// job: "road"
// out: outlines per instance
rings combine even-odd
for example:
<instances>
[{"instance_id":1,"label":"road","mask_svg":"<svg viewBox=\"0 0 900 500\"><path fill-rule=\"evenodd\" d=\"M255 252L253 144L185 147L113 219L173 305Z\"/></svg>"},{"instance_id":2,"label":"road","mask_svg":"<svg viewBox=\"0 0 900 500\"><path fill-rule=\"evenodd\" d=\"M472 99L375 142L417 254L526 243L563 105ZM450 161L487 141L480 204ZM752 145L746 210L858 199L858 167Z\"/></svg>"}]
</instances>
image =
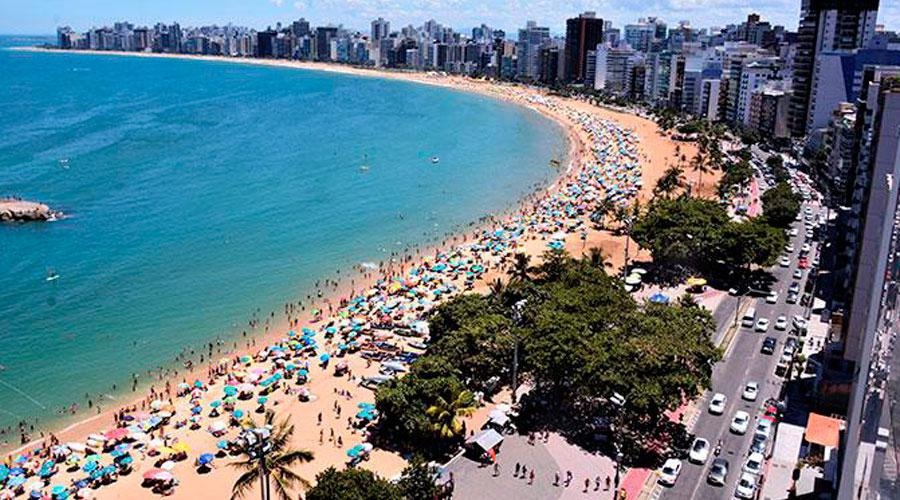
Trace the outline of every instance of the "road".
<instances>
[{"instance_id":1,"label":"road","mask_svg":"<svg viewBox=\"0 0 900 500\"><path fill-rule=\"evenodd\" d=\"M774 372L789 331L774 330L775 319L782 314L790 320L795 315L803 315L805 309L798 304L785 303L789 287L794 280L791 275L797 267L799 251L805 240L803 224L798 222L793 226L798 228L798 236L790 238L795 249L791 256L791 266L787 268L776 266L772 271L778 281L771 288L779 293L777 304L767 304L764 298L742 297L742 308L744 300L753 300L751 307L755 308L757 318L768 318L770 322L769 330L765 333L754 332L752 328L741 327L725 352L724 359L713 368L712 390L707 392L698 403L701 411L692 430L696 435L709 441L712 447L721 439L723 444L720 457L729 461L727 484L723 487L709 485L705 480L709 467L715 457L711 452L705 465L696 465L684 459L683 470L674 487L664 489L661 497L676 499L718 499L732 496L750 445L755 425L761 413L762 402L769 398L778 398L782 380ZM732 417L737 410L747 411L753 419L747 433L742 436L731 433L729 428ZM707 403L712 394L720 392L728 397L724 415L712 415L707 410ZM755 402L743 401L740 396L747 381L760 382L760 392ZM763 340L767 335L779 339L774 355L767 355L760 352ZM724 325L718 317L720 333L734 322L733 311ZM804 279L800 280L801 292L805 283L806 274L804 270ZM813 215L818 216L817 208L813 206Z\"/></svg>"}]
</instances>

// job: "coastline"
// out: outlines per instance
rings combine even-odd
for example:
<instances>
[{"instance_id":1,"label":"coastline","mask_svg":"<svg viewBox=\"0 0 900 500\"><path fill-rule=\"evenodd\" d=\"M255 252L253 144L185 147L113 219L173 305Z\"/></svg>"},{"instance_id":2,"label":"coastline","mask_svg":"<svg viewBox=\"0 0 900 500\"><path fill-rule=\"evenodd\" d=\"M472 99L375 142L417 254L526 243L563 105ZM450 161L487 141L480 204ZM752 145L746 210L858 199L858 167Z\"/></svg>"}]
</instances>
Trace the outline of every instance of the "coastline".
<instances>
[{"instance_id":1,"label":"coastline","mask_svg":"<svg viewBox=\"0 0 900 500\"><path fill-rule=\"evenodd\" d=\"M355 76L395 79L479 94L528 108L550 118L563 128L568 144L568 157L565 165L548 185L528 195L508 212L517 213L526 212L535 201L558 191L581 172L579 166L589 160L591 139L570 117L529 100L535 96L546 97L547 93L540 89L437 74L371 70L331 64L184 55L97 51L58 51L36 48L13 48L17 50L57 53L76 53L98 55L170 58L324 71ZM655 123L637 116L601 109L581 101L565 100L566 104L579 111L624 124L624 128L636 128L638 137L649 145L648 151L642 151L641 172L643 183L638 199L647 200L650 190L665 168L661 160L671 154L672 144L665 148L655 148L657 142L672 142L657 132ZM401 275L418 264L422 256L433 255L451 245L455 246L460 238L469 241L483 229L493 227L510 214L503 213L471 225L462 233L449 238L441 244L416 247L415 255L399 256L399 261L382 270L389 275ZM619 252L624 245L623 237L615 237L604 231L594 231L579 245L578 234L570 234L566 241L566 248L575 256L585 253L587 249L598 245L607 252L614 267L620 267L623 261ZM74 440L110 427L114 413L124 407L140 405L141 398L112 408L69 425L56 434L62 442ZM372 273L344 275L315 303L338 304L341 298L371 287L380 275ZM265 331L252 333L253 344L228 355L253 353L257 342L267 345L282 338L292 323L309 324L311 317L308 311L304 314L280 316ZM318 457L320 451L313 443L302 443L317 453L314 469L320 470L329 465L340 465L344 458L338 448L337 461L332 453L325 453L322 462ZM525 241L522 249L535 259L546 247L546 240L533 238ZM386 467L367 467L389 476L403 460L398 457L379 456ZM501 267L489 271L478 280L474 291L485 291L490 280L505 275ZM183 377L190 380L199 373L199 379L206 365L200 364L194 372L182 373L168 379L176 383ZM323 376L324 391L333 388L337 390L339 379ZM351 365L354 372L365 372L359 360ZM101 497L114 491L117 487L99 490ZM364 391L348 382L354 393ZM313 410L302 410L306 417L312 417ZM35 446L33 442L17 449L25 449ZM180 486L177 496L187 492ZM159 386L166 381L154 381Z\"/></svg>"}]
</instances>

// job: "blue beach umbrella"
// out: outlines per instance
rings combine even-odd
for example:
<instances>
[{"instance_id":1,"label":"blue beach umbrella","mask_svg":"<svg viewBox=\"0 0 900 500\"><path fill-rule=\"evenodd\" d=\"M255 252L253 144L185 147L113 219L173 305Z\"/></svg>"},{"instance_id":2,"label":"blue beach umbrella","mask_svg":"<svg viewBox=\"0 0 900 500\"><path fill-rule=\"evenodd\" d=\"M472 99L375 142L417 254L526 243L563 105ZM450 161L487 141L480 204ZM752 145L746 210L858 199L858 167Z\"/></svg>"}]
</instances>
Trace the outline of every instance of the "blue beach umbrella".
<instances>
[{"instance_id":1,"label":"blue beach umbrella","mask_svg":"<svg viewBox=\"0 0 900 500\"><path fill-rule=\"evenodd\" d=\"M660 304L665 304L669 302L669 297L662 293L658 292L654 294L649 298L649 302Z\"/></svg>"},{"instance_id":2,"label":"blue beach umbrella","mask_svg":"<svg viewBox=\"0 0 900 500\"><path fill-rule=\"evenodd\" d=\"M261 396L257 398L257 403L261 405L265 404L268 400L269 399L265 396Z\"/></svg>"},{"instance_id":3,"label":"blue beach umbrella","mask_svg":"<svg viewBox=\"0 0 900 500\"><path fill-rule=\"evenodd\" d=\"M96 470L99 466L98 462L94 461L88 461L82 466L82 471L89 473L90 473Z\"/></svg>"},{"instance_id":4,"label":"blue beach umbrella","mask_svg":"<svg viewBox=\"0 0 900 500\"><path fill-rule=\"evenodd\" d=\"M121 457L120 457L115 460L115 463L120 466L122 466L129 465L133 463L133 457L130 455L125 455Z\"/></svg>"},{"instance_id":5,"label":"blue beach umbrella","mask_svg":"<svg viewBox=\"0 0 900 500\"><path fill-rule=\"evenodd\" d=\"M214 458L215 458L213 454L209 453L203 453L205 454L201 454L198 458L198 462L201 466L206 465L207 465L213 462Z\"/></svg>"},{"instance_id":6,"label":"blue beach umbrella","mask_svg":"<svg viewBox=\"0 0 900 500\"><path fill-rule=\"evenodd\" d=\"M326 353L324 353L319 358L321 362L326 362L330 359L330 355Z\"/></svg>"},{"instance_id":7,"label":"blue beach umbrella","mask_svg":"<svg viewBox=\"0 0 900 500\"><path fill-rule=\"evenodd\" d=\"M216 447L222 450L226 450L229 446L229 442L226 440L219 440Z\"/></svg>"},{"instance_id":8,"label":"blue beach umbrella","mask_svg":"<svg viewBox=\"0 0 900 500\"><path fill-rule=\"evenodd\" d=\"M111 475L118 472L116 467L113 465L109 465L104 467L101 471L102 475L107 476L107 475Z\"/></svg>"},{"instance_id":9,"label":"blue beach umbrella","mask_svg":"<svg viewBox=\"0 0 900 500\"><path fill-rule=\"evenodd\" d=\"M221 406L222 404L223 403L219 400L215 400L211 402L210 405L213 408L217 408Z\"/></svg>"},{"instance_id":10,"label":"blue beach umbrella","mask_svg":"<svg viewBox=\"0 0 900 500\"><path fill-rule=\"evenodd\" d=\"M229 385L224 387L223 391L226 396L233 396L237 395L238 391L237 387Z\"/></svg>"},{"instance_id":11,"label":"blue beach umbrella","mask_svg":"<svg viewBox=\"0 0 900 500\"><path fill-rule=\"evenodd\" d=\"M102 478L104 475L103 469L99 468L97 468L90 472L90 478L94 480Z\"/></svg>"},{"instance_id":12,"label":"blue beach umbrella","mask_svg":"<svg viewBox=\"0 0 900 500\"><path fill-rule=\"evenodd\" d=\"M191 413L194 415L200 414L202 411L202 407L198 405L191 408Z\"/></svg>"},{"instance_id":13,"label":"blue beach umbrella","mask_svg":"<svg viewBox=\"0 0 900 500\"><path fill-rule=\"evenodd\" d=\"M7 482L7 486L13 489L17 488L22 485L26 482L26 478L22 475L16 475L9 478Z\"/></svg>"},{"instance_id":14,"label":"blue beach umbrella","mask_svg":"<svg viewBox=\"0 0 900 500\"><path fill-rule=\"evenodd\" d=\"M65 487L61 485L54 485L51 490L51 494L54 496L59 496L67 493L67 491Z\"/></svg>"},{"instance_id":15,"label":"blue beach umbrella","mask_svg":"<svg viewBox=\"0 0 900 500\"><path fill-rule=\"evenodd\" d=\"M234 418L240 419L244 414L243 410L237 409L231 414L235 417Z\"/></svg>"}]
</instances>

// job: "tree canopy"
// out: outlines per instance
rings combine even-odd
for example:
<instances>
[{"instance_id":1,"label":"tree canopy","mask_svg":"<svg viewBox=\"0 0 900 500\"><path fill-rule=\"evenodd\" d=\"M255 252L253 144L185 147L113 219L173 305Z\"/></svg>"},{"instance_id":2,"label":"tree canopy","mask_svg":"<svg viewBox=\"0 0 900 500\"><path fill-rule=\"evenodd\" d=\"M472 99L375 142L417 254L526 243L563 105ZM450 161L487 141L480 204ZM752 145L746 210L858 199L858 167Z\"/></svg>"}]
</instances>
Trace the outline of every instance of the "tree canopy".
<instances>
[{"instance_id":1,"label":"tree canopy","mask_svg":"<svg viewBox=\"0 0 900 500\"><path fill-rule=\"evenodd\" d=\"M793 192L789 184L783 181L778 183L773 187L764 192L761 198L763 206L763 214L770 224L776 227L787 228L793 223L800 209L801 201L800 196Z\"/></svg>"}]
</instances>

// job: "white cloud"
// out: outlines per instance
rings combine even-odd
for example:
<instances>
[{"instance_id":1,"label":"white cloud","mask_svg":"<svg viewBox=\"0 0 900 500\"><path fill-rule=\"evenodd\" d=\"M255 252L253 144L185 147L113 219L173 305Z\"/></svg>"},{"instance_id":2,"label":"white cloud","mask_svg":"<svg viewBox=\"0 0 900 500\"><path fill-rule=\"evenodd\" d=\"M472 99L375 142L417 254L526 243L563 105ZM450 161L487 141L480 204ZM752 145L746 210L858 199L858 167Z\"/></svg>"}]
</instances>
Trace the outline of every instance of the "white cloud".
<instances>
[{"instance_id":1,"label":"white cloud","mask_svg":"<svg viewBox=\"0 0 900 500\"><path fill-rule=\"evenodd\" d=\"M283 1L285 0L270 0L270 2L274 5L278 7L280 7L283 5Z\"/></svg>"},{"instance_id":2,"label":"white cloud","mask_svg":"<svg viewBox=\"0 0 900 500\"><path fill-rule=\"evenodd\" d=\"M305 10L307 6L306 6L305 2L301 1L296 1L292 4L296 10Z\"/></svg>"}]
</instances>

